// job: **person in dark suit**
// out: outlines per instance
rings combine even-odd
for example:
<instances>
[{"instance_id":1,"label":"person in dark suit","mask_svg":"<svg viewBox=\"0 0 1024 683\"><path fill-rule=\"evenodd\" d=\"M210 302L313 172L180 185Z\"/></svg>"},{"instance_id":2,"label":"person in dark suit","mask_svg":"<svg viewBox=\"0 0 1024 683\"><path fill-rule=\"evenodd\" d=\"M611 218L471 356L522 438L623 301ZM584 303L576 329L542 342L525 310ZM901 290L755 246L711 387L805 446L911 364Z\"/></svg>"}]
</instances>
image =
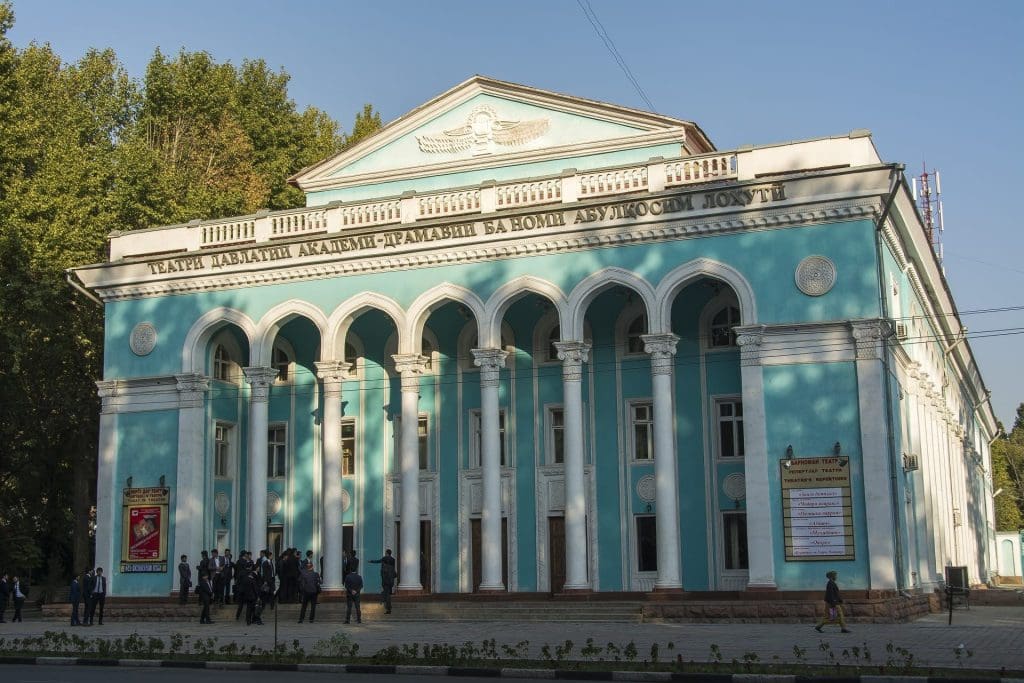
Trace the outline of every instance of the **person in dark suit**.
<instances>
[{"instance_id":1,"label":"person in dark suit","mask_svg":"<svg viewBox=\"0 0 1024 683\"><path fill-rule=\"evenodd\" d=\"M4 616L9 600L10 592L10 586L8 582L8 577L6 573L0 575L0 623L5 623Z\"/></svg>"},{"instance_id":2,"label":"person in dark suit","mask_svg":"<svg viewBox=\"0 0 1024 683\"><path fill-rule=\"evenodd\" d=\"M23 622L21 611L28 593L28 587L21 585L19 577L14 576L12 580L12 585L11 592L13 596L14 614L11 622Z\"/></svg>"},{"instance_id":3,"label":"person in dark suit","mask_svg":"<svg viewBox=\"0 0 1024 683\"><path fill-rule=\"evenodd\" d=\"M178 566L179 580L179 601L182 605L187 604L188 599L188 595L192 585L192 577L191 568L188 563L187 555L182 554L180 562Z\"/></svg>"},{"instance_id":4,"label":"person in dark suit","mask_svg":"<svg viewBox=\"0 0 1024 683\"><path fill-rule=\"evenodd\" d=\"M389 548L385 550L385 555L379 559L375 560L370 560L370 563L381 564L382 601L385 607L385 613L390 614L392 610L392 605L391 598L393 591L395 581L397 577L396 565L396 561L392 554L392 550Z\"/></svg>"},{"instance_id":5,"label":"person in dark suit","mask_svg":"<svg viewBox=\"0 0 1024 683\"><path fill-rule=\"evenodd\" d=\"M85 573L82 586L83 590L84 612L84 616L82 624L88 626L92 625L95 604L93 600L93 596L96 581L95 574L93 569L89 569Z\"/></svg>"},{"instance_id":6,"label":"person in dark suit","mask_svg":"<svg viewBox=\"0 0 1024 683\"><path fill-rule=\"evenodd\" d=\"M302 602L300 612L298 623L302 623L306 614L307 606L310 606L309 617L309 623L313 623L315 619L318 593L320 592L321 579L319 573L316 572L311 561L306 561L300 573L298 584Z\"/></svg>"},{"instance_id":7,"label":"person in dark suit","mask_svg":"<svg viewBox=\"0 0 1024 683\"><path fill-rule=\"evenodd\" d=\"M209 575L201 575L199 579L197 590L202 608L200 619L200 624L212 624L210 617L210 606L214 596L214 588Z\"/></svg>"},{"instance_id":8,"label":"person in dark suit","mask_svg":"<svg viewBox=\"0 0 1024 683\"><path fill-rule=\"evenodd\" d=\"M103 625L105 598L108 591L108 580L103 574L103 570L100 566L96 568L95 586L92 595L92 599L93 607L89 622L91 625L97 606L99 610L98 624Z\"/></svg>"},{"instance_id":9,"label":"person in dark suit","mask_svg":"<svg viewBox=\"0 0 1024 683\"><path fill-rule=\"evenodd\" d=\"M349 551L349 557L347 563L347 573L357 573L359 568L359 559L357 556L356 550L354 548Z\"/></svg>"},{"instance_id":10,"label":"person in dark suit","mask_svg":"<svg viewBox=\"0 0 1024 683\"><path fill-rule=\"evenodd\" d=\"M81 624L79 616L79 607L82 595L81 586L77 576L73 576L69 589L69 601L71 605L71 611L70 626L77 626Z\"/></svg>"},{"instance_id":11,"label":"person in dark suit","mask_svg":"<svg viewBox=\"0 0 1024 683\"><path fill-rule=\"evenodd\" d=\"M244 573L239 578L238 589L236 594L236 598L239 603L239 611L244 607L246 614L246 625L254 624L263 625L260 615L257 611L257 600L259 596L258 585L259 577L253 568L243 569Z\"/></svg>"},{"instance_id":12,"label":"person in dark suit","mask_svg":"<svg viewBox=\"0 0 1024 683\"><path fill-rule=\"evenodd\" d=\"M353 607L354 607L356 612L356 623L361 623L361 608L360 603L363 586L363 578L355 571L351 571L345 576L344 583L346 591L346 617L344 623L349 624Z\"/></svg>"},{"instance_id":13,"label":"person in dark suit","mask_svg":"<svg viewBox=\"0 0 1024 683\"><path fill-rule=\"evenodd\" d=\"M223 605L231 605L231 589L234 572L234 563L230 549L225 549L224 556L224 567L222 573L222 579L221 594L217 596L217 600Z\"/></svg>"}]
</instances>

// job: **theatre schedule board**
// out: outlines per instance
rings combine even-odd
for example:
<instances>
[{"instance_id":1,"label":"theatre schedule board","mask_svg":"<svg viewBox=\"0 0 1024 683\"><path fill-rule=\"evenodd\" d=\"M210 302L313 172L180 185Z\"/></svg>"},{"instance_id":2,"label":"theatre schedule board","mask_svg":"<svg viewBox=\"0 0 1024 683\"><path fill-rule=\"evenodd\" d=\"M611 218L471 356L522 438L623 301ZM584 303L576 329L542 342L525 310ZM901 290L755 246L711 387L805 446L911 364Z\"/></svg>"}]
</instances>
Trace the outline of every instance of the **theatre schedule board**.
<instances>
[{"instance_id":1,"label":"theatre schedule board","mask_svg":"<svg viewBox=\"0 0 1024 683\"><path fill-rule=\"evenodd\" d=\"M122 548L120 568L121 573L165 573L169 570L167 558L169 489L164 487L151 487L147 488L123 488Z\"/></svg>"},{"instance_id":2,"label":"theatre schedule board","mask_svg":"<svg viewBox=\"0 0 1024 683\"><path fill-rule=\"evenodd\" d=\"M786 561L855 560L849 457L844 456L804 458L786 458L780 461L780 477L782 493Z\"/></svg>"}]
</instances>

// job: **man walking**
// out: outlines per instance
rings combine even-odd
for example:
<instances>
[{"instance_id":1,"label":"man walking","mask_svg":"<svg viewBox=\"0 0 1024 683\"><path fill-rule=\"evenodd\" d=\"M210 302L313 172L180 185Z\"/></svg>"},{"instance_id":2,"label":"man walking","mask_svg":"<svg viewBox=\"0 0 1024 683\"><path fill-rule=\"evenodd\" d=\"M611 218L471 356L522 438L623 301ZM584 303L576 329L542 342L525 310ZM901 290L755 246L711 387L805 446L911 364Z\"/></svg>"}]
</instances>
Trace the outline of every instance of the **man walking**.
<instances>
[{"instance_id":1,"label":"man walking","mask_svg":"<svg viewBox=\"0 0 1024 683\"><path fill-rule=\"evenodd\" d=\"M370 563L381 564L382 601L385 607L385 613L390 614L392 610L392 605L391 598L395 581L397 576L396 565L395 559L392 555L392 550L389 548L385 550L385 555L379 559L375 560L370 560Z\"/></svg>"},{"instance_id":2,"label":"man walking","mask_svg":"<svg viewBox=\"0 0 1024 683\"><path fill-rule=\"evenodd\" d=\"M306 561L303 567L300 571L298 583L299 590L301 594L302 601L298 623L302 623L306 614L307 606L310 606L309 617L309 622L314 623L318 594L320 590L320 575L314 569L312 562Z\"/></svg>"},{"instance_id":3,"label":"man walking","mask_svg":"<svg viewBox=\"0 0 1024 683\"><path fill-rule=\"evenodd\" d=\"M219 601L223 592L222 582L223 580L224 558L219 555L218 551L215 547L211 552L209 563L210 577L212 581L213 591L213 597L215 601Z\"/></svg>"},{"instance_id":4,"label":"man walking","mask_svg":"<svg viewBox=\"0 0 1024 683\"><path fill-rule=\"evenodd\" d=\"M346 591L346 617L344 623L350 623L351 614L354 605L356 615L356 623L361 623L361 608L360 603L363 586L363 578L355 571L351 571L345 576L344 583Z\"/></svg>"},{"instance_id":5,"label":"man walking","mask_svg":"<svg viewBox=\"0 0 1024 683\"><path fill-rule=\"evenodd\" d=\"M187 555L182 554L180 562L178 566L179 580L179 601L181 605L187 604L188 598L188 594L192 585L192 577L191 568L188 563Z\"/></svg>"},{"instance_id":6,"label":"man walking","mask_svg":"<svg viewBox=\"0 0 1024 683\"><path fill-rule=\"evenodd\" d=\"M842 633L850 633L846 626L842 604L843 601L840 595L836 581L837 577L837 572L833 570L826 573L827 581L824 599L826 603L827 610L826 617L819 622L815 627L818 632L822 632L822 627L827 623L835 624L837 621Z\"/></svg>"},{"instance_id":7,"label":"man walking","mask_svg":"<svg viewBox=\"0 0 1024 683\"><path fill-rule=\"evenodd\" d=\"M28 587L21 584L18 576L13 576L13 585L11 591L13 596L14 614L11 622L22 622L22 608L28 593Z\"/></svg>"}]
</instances>

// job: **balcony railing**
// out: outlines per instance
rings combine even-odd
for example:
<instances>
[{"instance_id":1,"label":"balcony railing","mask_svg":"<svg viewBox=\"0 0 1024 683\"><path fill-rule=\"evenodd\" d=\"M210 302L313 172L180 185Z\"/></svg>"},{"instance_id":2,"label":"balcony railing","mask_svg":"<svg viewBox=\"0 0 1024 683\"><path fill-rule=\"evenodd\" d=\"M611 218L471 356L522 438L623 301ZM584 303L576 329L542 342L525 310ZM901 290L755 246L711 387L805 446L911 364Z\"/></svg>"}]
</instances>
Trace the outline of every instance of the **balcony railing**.
<instances>
[{"instance_id":1,"label":"balcony railing","mask_svg":"<svg viewBox=\"0 0 1024 683\"><path fill-rule=\"evenodd\" d=\"M302 208L212 221L193 222L173 230L165 229L140 233L124 233L111 241L111 259L172 251L191 251L237 244L256 243L310 234L340 232L347 229L366 228L453 216L491 213L527 207L572 203L580 200L626 193L655 192L666 188L738 178L737 155L731 152L669 160L654 159L645 164L597 171L568 172L559 176L507 183L487 183L475 188L422 194L408 193L399 198Z\"/></svg>"}]
</instances>

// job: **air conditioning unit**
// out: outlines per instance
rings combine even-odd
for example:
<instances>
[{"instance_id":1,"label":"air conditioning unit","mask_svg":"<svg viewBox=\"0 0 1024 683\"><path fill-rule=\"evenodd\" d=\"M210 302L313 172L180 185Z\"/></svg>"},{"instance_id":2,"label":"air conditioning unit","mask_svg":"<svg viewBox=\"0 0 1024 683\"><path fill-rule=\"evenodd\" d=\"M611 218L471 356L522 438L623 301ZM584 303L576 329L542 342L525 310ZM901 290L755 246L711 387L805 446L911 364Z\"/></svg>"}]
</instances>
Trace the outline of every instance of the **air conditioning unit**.
<instances>
[{"instance_id":1,"label":"air conditioning unit","mask_svg":"<svg viewBox=\"0 0 1024 683\"><path fill-rule=\"evenodd\" d=\"M895 323L895 335L898 340L906 340L909 336L909 329L907 323Z\"/></svg>"},{"instance_id":2,"label":"air conditioning unit","mask_svg":"<svg viewBox=\"0 0 1024 683\"><path fill-rule=\"evenodd\" d=\"M903 454L903 468L905 472L917 471L919 468L919 456L914 454Z\"/></svg>"}]
</instances>

